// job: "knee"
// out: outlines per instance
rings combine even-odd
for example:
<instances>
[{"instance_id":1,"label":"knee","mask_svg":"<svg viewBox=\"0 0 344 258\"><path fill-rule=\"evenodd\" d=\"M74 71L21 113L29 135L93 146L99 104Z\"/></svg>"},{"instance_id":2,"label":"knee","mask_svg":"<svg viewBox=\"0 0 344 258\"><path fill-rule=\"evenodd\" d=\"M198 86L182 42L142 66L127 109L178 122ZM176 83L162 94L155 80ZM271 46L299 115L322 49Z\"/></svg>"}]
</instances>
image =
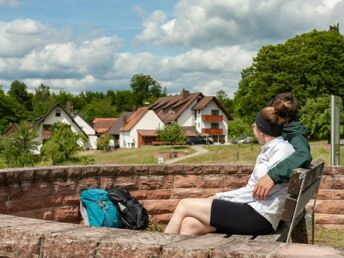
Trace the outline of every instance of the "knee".
<instances>
[{"instance_id":1,"label":"knee","mask_svg":"<svg viewBox=\"0 0 344 258\"><path fill-rule=\"evenodd\" d=\"M186 211L189 203L190 201L190 199L183 199L179 201L176 209L181 212L184 211Z\"/></svg>"},{"instance_id":2,"label":"knee","mask_svg":"<svg viewBox=\"0 0 344 258\"><path fill-rule=\"evenodd\" d=\"M180 234L183 235L197 235L199 232L198 224L196 220L197 219L195 219L191 217L188 217L184 218L181 225Z\"/></svg>"}]
</instances>

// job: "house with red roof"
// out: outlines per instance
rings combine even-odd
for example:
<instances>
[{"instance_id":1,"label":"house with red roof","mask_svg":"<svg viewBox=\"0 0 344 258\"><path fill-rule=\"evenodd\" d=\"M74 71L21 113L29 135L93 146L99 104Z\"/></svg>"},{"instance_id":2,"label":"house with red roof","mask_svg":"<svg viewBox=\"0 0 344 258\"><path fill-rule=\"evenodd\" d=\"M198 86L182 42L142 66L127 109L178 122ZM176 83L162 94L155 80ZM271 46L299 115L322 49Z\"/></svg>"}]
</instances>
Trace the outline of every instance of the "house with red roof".
<instances>
[{"instance_id":1,"label":"house with red roof","mask_svg":"<svg viewBox=\"0 0 344 258\"><path fill-rule=\"evenodd\" d=\"M120 131L119 138L119 144L120 148L139 148L146 145L150 145L154 141L157 139L158 131L159 129L163 128L164 124L157 114L153 111L146 107L139 108L128 117L123 125L119 130Z\"/></svg>"},{"instance_id":2,"label":"house with red roof","mask_svg":"<svg viewBox=\"0 0 344 258\"><path fill-rule=\"evenodd\" d=\"M96 118L91 122L93 123L93 127L98 137L103 134L108 133L109 130L116 124L117 118Z\"/></svg>"},{"instance_id":3,"label":"house with red roof","mask_svg":"<svg viewBox=\"0 0 344 258\"><path fill-rule=\"evenodd\" d=\"M229 113L224 108L220 102L213 96L205 96L200 92L191 93L185 90L183 90L181 94L178 95L161 97L155 102L149 106L149 109L155 112L160 119L166 124L176 121L184 130L187 137L192 137L197 135L201 135L205 137L211 137L216 142L224 143L228 141L228 120L232 119Z\"/></svg>"}]
</instances>

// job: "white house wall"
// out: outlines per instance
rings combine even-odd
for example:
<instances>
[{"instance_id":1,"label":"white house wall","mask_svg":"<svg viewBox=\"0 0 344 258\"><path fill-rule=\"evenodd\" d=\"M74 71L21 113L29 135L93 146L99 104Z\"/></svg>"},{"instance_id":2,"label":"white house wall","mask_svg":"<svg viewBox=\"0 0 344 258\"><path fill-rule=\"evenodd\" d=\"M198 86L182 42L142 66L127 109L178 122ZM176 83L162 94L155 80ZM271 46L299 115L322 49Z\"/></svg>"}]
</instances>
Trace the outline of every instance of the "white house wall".
<instances>
[{"instance_id":1,"label":"white house wall","mask_svg":"<svg viewBox=\"0 0 344 258\"><path fill-rule=\"evenodd\" d=\"M79 127L77 125L65 111L61 108L60 109L57 107L48 115L40 125L39 127L39 131L42 132L43 128L43 125L52 125L57 122L61 122L66 124L71 125L71 129L73 133L77 133L81 131ZM60 116L58 117L56 117L56 109L59 109L60 111ZM41 137L39 140L41 144L39 147L40 150L41 148L43 143ZM86 147L82 142L78 142L78 144L82 147Z\"/></svg>"},{"instance_id":2,"label":"white house wall","mask_svg":"<svg viewBox=\"0 0 344 258\"><path fill-rule=\"evenodd\" d=\"M193 101L191 105L178 117L177 122L180 126L194 126L195 124L194 116L194 112L191 108L196 104L196 100L194 101Z\"/></svg>"},{"instance_id":3,"label":"white house wall","mask_svg":"<svg viewBox=\"0 0 344 258\"><path fill-rule=\"evenodd\" d=\"M138 137L137 130L157 130L161 128L163 128L164 124L160 119L155 113L154 111L150 110L148 110L135 125L129 132L120 132L120 147L125 148L133 148L133 147L137 148L138 146Z\"/></svg>"},{"instance_id":4,"label":"white house wall","mask_svg":"<svg viewBox=\"0 0 344 258\"><path fill-rule=\"evenodd\" d=\"M78 115L74 117L74 120L85 133L88 137L88 141L87 146L88 149L97 149L97 140L98 138L94 129L84 120Z\"/></svg>"}]
</instances>

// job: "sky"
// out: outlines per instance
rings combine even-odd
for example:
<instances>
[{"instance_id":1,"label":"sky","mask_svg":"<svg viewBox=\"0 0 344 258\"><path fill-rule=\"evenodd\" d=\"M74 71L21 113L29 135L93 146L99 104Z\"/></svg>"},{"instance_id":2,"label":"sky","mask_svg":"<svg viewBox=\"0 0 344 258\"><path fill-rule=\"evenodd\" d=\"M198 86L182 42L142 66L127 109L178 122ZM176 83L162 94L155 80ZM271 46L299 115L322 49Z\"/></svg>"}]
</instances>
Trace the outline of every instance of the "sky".
<instances>
[{"instance_id":1,"label":"sky","mask_svg":"<svg viewBox=\"0 0 344 258\"><path fill-rule=\"evenodd\" d=\"M19 80L26 84L30 92L43 83L55 91L65 90L74 94L86 91L128 90L131 77L136 74L148 74L160 83L162 87L166 87L169 94L178 94L183 88L192 92L200 91L207 95L214 95L222 89L231 99L237 89L242 69L249 67L260 48L265 45L272 45L285 42L289 38L313 30L327 30L329 25L340 24L340 31L343 35L344 17L344 0L113 0L0 0L0 84L4 90L8 90L12 81Z\"/></svg>"}]
</instances>

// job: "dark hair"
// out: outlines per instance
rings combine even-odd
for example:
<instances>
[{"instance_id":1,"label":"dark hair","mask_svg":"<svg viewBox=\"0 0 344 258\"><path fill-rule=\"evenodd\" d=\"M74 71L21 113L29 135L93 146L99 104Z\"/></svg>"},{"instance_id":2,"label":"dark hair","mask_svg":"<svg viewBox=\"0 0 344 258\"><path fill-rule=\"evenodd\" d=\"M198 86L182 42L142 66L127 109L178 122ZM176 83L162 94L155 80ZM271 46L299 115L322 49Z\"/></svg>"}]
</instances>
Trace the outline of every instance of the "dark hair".
<instances>
[{"instance_id":1,"label":"dark hair","mask_svg":"<svg viewBox=\"0 0 344 258\"><path fill-rule=\"evenodd\" d=\"M280 93L270 100L269 105L275 108L281 117L284 117L287 121L288 122L297 119L298 102L296 98L293 94L289 92L284 92L286 93Z\"/></svg>"},{"instance_id":2,"label":"dark hair","mask_svg":"<svg viewBox=\"0 0 344 258\"><path fill-rule=\"evenodd\" d=\"M279 112L276 108L272 107L265 107L259 112L257 114L255 121L256 125L260 131L268 135L276 137L281 135L282 133L283 128L287 121L287 119L279 114Z\"/></svg>"}]
</instances>

